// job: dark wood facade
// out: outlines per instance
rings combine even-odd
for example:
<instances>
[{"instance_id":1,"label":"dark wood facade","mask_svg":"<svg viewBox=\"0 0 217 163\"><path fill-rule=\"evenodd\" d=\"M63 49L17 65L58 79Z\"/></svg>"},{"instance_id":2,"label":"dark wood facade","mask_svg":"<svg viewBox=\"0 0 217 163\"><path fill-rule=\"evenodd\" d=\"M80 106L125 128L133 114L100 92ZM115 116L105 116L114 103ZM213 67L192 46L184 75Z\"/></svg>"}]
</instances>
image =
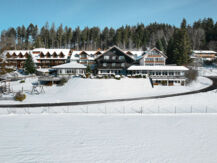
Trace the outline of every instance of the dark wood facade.
<instances>
[{"instance_id":1,"label":"dark wood facade","mask_svg":"<svg viewBox=\"0 0 217 163\"><path fill-rule=\"evenodd\" d=\"M121 75L122 74L126 73L126 69L132 65L135 61L132 57L125 53L121 50L118 48L114 46L102 54L100 55L95 59L97 67L98 73L101 70L106 70L108 73L110 69L112 73L113 71L111 70L120 70L118 71Z\"/></svg>"}]
</instances>

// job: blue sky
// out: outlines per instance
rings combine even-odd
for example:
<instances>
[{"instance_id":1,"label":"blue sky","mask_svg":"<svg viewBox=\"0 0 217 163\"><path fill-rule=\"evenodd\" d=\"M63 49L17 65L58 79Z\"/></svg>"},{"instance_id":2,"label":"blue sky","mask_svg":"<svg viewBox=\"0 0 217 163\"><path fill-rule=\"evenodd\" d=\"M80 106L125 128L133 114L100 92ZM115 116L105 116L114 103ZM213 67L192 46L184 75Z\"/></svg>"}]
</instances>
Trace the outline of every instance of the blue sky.
<instances>
[{"instance_id":1,"label":"blue sky","mask_svg":"<svg viewBox=\"0 0 217 163\"><path fill-rule=\"evenodd\" d=\"M133 25L140 23L148 24L152 22L167 23L177 26L179 26L183 17L187 18L187 22L191 24L193 21L207 17L212 17L216 22L217 18L217 0L0 0L1 5L0 14L0 30L6 29L10 27L15 27L23 25L27 26L31 23L36 24L40 27L48 21L51 25L52 21L57 25L61 24L69 26L73 28L80 26L82 29L86 26L90 27L97 26L101 28L107 26L116 28L126 24Z\"/></svg>"}]
</instances>

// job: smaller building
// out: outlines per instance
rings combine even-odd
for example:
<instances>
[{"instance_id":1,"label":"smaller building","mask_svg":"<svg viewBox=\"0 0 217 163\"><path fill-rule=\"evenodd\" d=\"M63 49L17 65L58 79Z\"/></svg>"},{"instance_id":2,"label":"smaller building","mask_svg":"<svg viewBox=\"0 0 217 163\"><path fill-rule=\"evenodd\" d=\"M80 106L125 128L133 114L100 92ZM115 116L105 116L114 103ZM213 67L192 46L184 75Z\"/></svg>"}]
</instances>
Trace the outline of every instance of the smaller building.
<instances>
[{"instance_id":1,"label":"smaller building","mask_svg":"<svg viewBox=\"0 0 217 163\"><path fill-rule=\"evenodd\" d=\"M191 58L195 59L193 58L201 59L203 61L210 61L215 59L216 57L217 52L210 50L193 50L193 52L191 56Z\"/></svg>"},{"instance_id":2,"label":"smaller building","mask_svg":"<svg viewBox=\"0 0 217 163\"><path fill-rule=\"evenodd\" d=\"M140 57L138 57L139 63L140 65L151 66L161 66L165 65L165 64L167 57L164 53L156 48L154 48L149 50L148 50L144 52L144 54Z\"/></svg>"},{"instance_id":3,"label":"smaller building","mask_svg":"<svg viewBox=\"0 0 217 163\"><path fill-rule=\"evenodd\" d=\"M76 62L72 62L68 63L52 67L52 69L56 70L57 74L57 76L66 76L77 75L75 76L80 75L84 75L86 71L86 66L78 63Z\"/></svg>"},{"instance_id":4,"label":"smaller building","mask_svg":"<svg viewBox=\"0 0 217 163\"><path fill-rule=\"evenodd\" d=\"M128 68L128 74L133 75L145 75L149 76L152 80L154 85L162 84L163 85L172 85L179 84L184 85L186 84L186 80L185 73L189 69L184 66L132 66Z\"/></svg>"}]
</instances>

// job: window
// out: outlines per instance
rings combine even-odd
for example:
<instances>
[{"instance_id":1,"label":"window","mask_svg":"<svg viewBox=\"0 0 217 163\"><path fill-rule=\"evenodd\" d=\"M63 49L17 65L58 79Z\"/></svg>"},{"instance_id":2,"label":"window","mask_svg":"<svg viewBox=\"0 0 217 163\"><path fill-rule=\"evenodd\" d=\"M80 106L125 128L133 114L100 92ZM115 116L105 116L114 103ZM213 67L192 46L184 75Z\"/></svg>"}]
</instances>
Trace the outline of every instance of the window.
<instances>
[{"instance_id":1,"label":"window","mask_svg":"<svg viewBox=\"0 0 217 163\"><path fill-rule=\"evenodd\" d=\"M112 60L116 60L116 56L112 56Z\"/></svg>"},{"instance_id":2,"label":"window","mask_svg":"<svg viewBox=\"0 0 217 163\"><path fill-rule=\"evenodd\" d=\"M115 67L116 65L116 63L112 63L112 67Z\"/></svg>"},{"instance_id":3,"label":"window","mask_svg":"<svg viewBox=\"0 0 217 163\"><path fill-rule=\"evenodd\" d=\"M156 75L161 75L161 74L160 70L159 73L157 70Z\"/></svg>"},{"instance_id":4,"label":"window","mask_svg":"<svg viewBox=\"0 0 217 163\"><path fill-rule=\"evenodd\" d=\"M119 60L124 60L124 56L119 56Z\"/></svg>"},{"instance_id":5,"label":"window","mask_svg":"<svg viewBox=\"0 0 217 163\"><path fill-rule=\"evenodd\" d=\"M159 52L155 50L153 50L152 52L151 50L151 55L159 55Z\"/></svg>"},{"instance_id":6,"label":"window","mask_svg":"<svg viewBox=\"0 0 217 163\"><path fill-rule=\"evenodd\" d=\"M169 75L172 76L174 75L174 72L169 72Z\"/></svg>"},{"instance_id":7,"label":"window","mask_svg":"<svg viewBox=\"0 0 217 163\"><path fill-rule=\"evenodd\" d=\"M121 63L121 67L125 67L125 63Z\"/></svg>"},{"instance_id":8,"label":"window","mask_svg":"<svg viewBox=\"0 0 217 163\"><path fill-rule=\"evenodd\" d=\"M107 63L103 63L103 67L106 67L107 65Z\"/></svg>"},{"instance_id":9,"label":"window","mask_svg":"<svg viewBox=\"0 0 217 163\"><path fill-rule=\"evenodd\" d=\"M104 56L104 60L109 60L109 56Z\"/></svg>"},{"instance_id":10,"label":"window","mask_svg":"<svg viewBox=\"0 0 217 163\"><path fill-rule=\"evenodd\" d=\"M146 61L154 61L154 58L146 58Z\"/></svg>"},{"instance_id":11,"label":"window","mask_svg":"<svg viewBox=\"0 0 217 163\"><path fill-rule=\"evenodd\" d=\"M165 71L161 74L166 75L167 75L167 71L166 73Z\"/></svg>"}]
</instances>

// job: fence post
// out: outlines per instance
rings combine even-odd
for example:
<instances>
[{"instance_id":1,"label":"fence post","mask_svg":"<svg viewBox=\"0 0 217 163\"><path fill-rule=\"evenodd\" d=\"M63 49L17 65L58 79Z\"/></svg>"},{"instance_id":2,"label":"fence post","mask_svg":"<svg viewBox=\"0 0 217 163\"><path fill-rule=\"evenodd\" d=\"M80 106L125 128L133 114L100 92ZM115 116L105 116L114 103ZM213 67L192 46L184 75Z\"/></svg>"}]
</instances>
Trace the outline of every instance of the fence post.
<instances>
[{"instance_id":1,"label":"fence post","mask_svg":"<svg viewBox=\"0 0 217 163\"><path fill-rule=\"evenodd\" d=\"M86 108L86 113L88 113L88 104Z\"/></svg>"},{"instance_id":2,"label":"fence post","mask_svg":"<svg viewBox=\"0 0 217 163\"><path fill-rule=\"evenodd\" d=\"M105 115L107 113L106 106L105 104Z\"/></svg>"},{"instance_id":3,"label":"fence post","mask_svg":"<svg viewBox=\"0 0 217 163\"><path fill-rule=\"evenodd\" d=\"M160 113L160 109L158 104L158 113Z\"/></svg>"},{"instance_id":4,"label":"fence post","mask_svg":"<svg viewBox=\"0 0 217 163\"><path fill-rule=\"evenodd\" d=\"M175 108L174 112L176 115L176 105Z\"/></svg>"},{"instance_id":5,"label":"fence post","mask_svg":"<svg viewBox=\"0 0 217 163\"><path fill-rule=\"evenodd\" d=\"M125 106L123 106L123 114L125 114Z\"/></svg>"},{"instance_id":6,"label":"fence post","mask_svg":"<svg viewBox=\"0 0 217 163\"><path fill-rule=\"evenodd\" d=\"M206 105L205 111L207 114L207 107Z\"/></svg>"},{"instance_id":7,"label":"fence post","mask_svg":"<svg viewBox=\"0 0 217 163\"><path fill-rule=\"evenodd\" d=\"M143 113L143 109L141 105L141 116Z\"/></svg>"}]
</instances>

